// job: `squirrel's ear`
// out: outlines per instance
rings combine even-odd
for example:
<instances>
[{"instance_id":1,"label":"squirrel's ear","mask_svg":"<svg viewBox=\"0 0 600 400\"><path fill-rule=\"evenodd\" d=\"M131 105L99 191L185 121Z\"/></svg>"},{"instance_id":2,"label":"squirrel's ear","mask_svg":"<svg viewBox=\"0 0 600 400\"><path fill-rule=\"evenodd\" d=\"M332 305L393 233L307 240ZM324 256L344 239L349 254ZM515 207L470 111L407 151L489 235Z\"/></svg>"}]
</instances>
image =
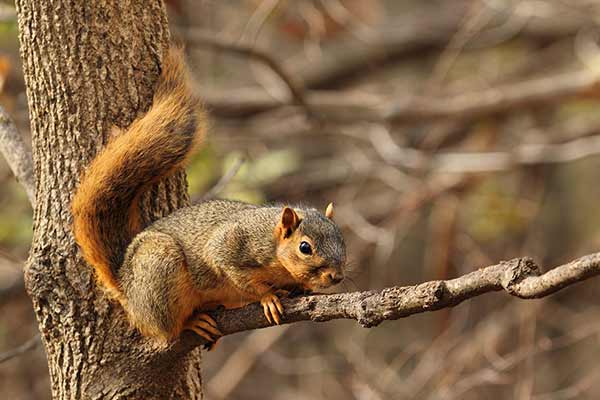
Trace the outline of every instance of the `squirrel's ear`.
<instances>
[{"instance_id":1,"label":"squirrel's ear","mask_svg":"<svg viewBox=\"0 0 600 400\"><path fill-rule=\"evenodd\" d=\"M334 208L333 203L329 203L327 207L325 212L325 216L330 219L333 219L334 213Z\"/></svg>"},{"instance_id":2,"label":"squirrel's ear","mask_svg":"<svg viewBox=\"0 0 600 400\"><path fill-rule=\"evenodd\" d=\"M294 230L298 227L300 220L296 212L291 208L286 206L284 207L281 215L281 219L280 224L285 237L289 237Z\"/></svg>"}]
</instances>

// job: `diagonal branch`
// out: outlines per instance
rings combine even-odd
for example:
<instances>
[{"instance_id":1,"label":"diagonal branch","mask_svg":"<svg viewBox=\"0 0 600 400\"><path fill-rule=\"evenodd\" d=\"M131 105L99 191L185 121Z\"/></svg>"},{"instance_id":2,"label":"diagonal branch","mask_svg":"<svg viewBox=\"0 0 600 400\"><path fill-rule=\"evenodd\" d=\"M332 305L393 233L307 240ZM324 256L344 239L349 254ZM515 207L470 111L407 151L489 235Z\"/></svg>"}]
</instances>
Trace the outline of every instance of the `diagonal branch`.
<instances>
[{"instance_id":1,"label":"diagonal branch","mask_svg":"<svg viewBox=\"0 0 600 400\"><path fill-rule=\"evenodd\" d=\"M582 137L561 143L521 144L505 151L481 152L441 152L433 155L415 148L398 146L384 126L375 126L368 138L375 149L386 162L408 169L425 170L431 170L446 173L471 173L500 171L509 169L519 166L564 163L576 161L600 154L600 135ZM362 130L361 135L355 137L365 137Z\"/></svg>"},{"instance_id":2,"label":"diagonal branch","mask_svg":"<svg viewBox=\"0 0 600 400\"><path fill-rule=\"evenodd\" d=\"M245 161L244 157L241 157L236 160L230 168L219 180L215 185L200 198L200 201L205 201L210 200L216 198L219 194L229 183L236 175L240 169L243 165Z\"/></svg>"},{"instance_id":3,"label":"diagonal branch","mask_svg":"<svg viewBox=\"0 0 600 400\"><path fill-rule=\"evenodd\" d=\"M22 137L18 131L14 123L3 108L0 105L0 151L4 156L9 166L13 172L18 182L20 182L25 190L32 206L35 206L35 180L33 170L33 165L31 153L25 145Z\"/></svg>"},{"instance_id":4,"label":"diagonal branch","mask_svg":"<svg viewBox=\"0 0 600 400\"><path fill-rule=\"evenodd\" d=\"M186 38L191 44L211 47L217 50L224 51L253 59L264 64L276 74L285 84L288 88L295 103L303 107L308 111L309 108L307 103L302 85L287 71L285 67L267 52L255 47L226 40L215 36L210 33L198 30L193 30L187 33Z\"/></svg>"},{"instance_id":5,"label":"diagonal branch","mask_svg":"<svg viewBox=\"0 0 600 400\"><path fill-rule=\"evenodd\" d=\"M600 253L594 253L557 267L541 275L539 267L528 257L519 258L482 268L457 278L445 281L432 281L412 286L387 288L380 291L371 291L309 296L281 300L285 309L284 324L302 321L322 322L337 319L354 319L365 327L374 327L386 320L394 320L416 314L455 306L468 299L490 292L503 290L513 296L525 299L531 299L544 297L568 286L600 274ZM258 304L252 304L242 308L224 311L214 316L221 331L226 335L248 330L263 328L270 326L262 314L262 307ZM186 334L176 346L184 350L205 342L192 334Z\"/></svg>"},{"instance_id":6,"label":"diagonal branch","mask_svg":"<svg viewBox=\"0 0 600 400\"><path fill-rule=\"evenodd\" d=\"M41 342L39 333L31 338L21 345L11 350L5 351L7 352L0 353L0 363L2 363L24 354L29 351L36 348Z\"/></svg>"}]
</instances>

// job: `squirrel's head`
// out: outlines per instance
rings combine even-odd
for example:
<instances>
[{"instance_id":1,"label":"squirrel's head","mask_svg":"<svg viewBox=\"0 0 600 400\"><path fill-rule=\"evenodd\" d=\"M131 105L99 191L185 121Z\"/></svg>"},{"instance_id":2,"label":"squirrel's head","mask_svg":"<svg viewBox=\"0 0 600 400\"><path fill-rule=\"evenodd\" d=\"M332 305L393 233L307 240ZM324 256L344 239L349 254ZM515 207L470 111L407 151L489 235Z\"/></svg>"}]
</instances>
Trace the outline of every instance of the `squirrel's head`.
<instances>
[{"instance_id":1,"label":"squirrel's head","mask_svg":"<svg viewBox=\"0 0 600 400\"><path fill-rule=\"evenodd\" d=\"M277 252L277 259L305 289L315 290L329 287L341 282L344 277L344 268L346 259L345 244L340 229L333 221L333 205L329 204L324 215L314 209L298 209L297 211L290 207L284 207L275 230L275 235L278 241Z\"/></svg>"}]
</instances>

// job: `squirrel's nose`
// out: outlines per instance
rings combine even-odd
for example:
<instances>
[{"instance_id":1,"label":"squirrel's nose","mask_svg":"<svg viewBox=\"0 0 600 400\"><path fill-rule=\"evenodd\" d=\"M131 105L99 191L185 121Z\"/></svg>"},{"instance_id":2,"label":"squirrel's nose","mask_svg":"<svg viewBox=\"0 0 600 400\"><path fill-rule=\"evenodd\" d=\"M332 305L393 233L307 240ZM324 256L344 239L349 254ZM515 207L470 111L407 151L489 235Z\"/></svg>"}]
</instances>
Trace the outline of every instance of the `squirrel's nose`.
<instances>
[{"instance_id":1,"label":"squirrel's nose","mask_svg":"<svg viewBox=\"0 0 600 400\"><path fill-rule=\"evenodd\" d=\"M333 284L337 284L341 282L344 278L343 274L342 274L338 272L332 272L328 274L329 278Z\"/></svg>"}]
</instances>

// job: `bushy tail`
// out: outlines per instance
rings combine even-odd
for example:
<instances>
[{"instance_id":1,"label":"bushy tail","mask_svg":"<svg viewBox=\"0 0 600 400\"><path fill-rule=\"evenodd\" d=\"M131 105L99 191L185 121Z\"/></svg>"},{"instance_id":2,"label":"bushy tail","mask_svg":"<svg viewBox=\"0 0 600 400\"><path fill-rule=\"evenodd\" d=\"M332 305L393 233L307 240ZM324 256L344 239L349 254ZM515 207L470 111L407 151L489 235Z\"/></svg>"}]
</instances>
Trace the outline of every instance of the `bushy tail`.
<instances>
[{"instance_id":1,"label":"bushy tail","mask_svg":"<svg viewBox=\"0 0 600 400\"><path fill-rule=\"evenodd\" d=\"M114 137L89 166L75 194L72 205L75 238L82 250L86 261L94 267L98 278L109 292L120 299L121 290L115 275L123 260L125 250L135 234L141 230L138 206L138 198L151 184L168 175L184 163L205 134L205 118L199 103L192 94L182 50L173 48L163 58L162 72L154 94L153 104L146 114L136 120L123 132Z\"/></svg>"}]
</instances>

